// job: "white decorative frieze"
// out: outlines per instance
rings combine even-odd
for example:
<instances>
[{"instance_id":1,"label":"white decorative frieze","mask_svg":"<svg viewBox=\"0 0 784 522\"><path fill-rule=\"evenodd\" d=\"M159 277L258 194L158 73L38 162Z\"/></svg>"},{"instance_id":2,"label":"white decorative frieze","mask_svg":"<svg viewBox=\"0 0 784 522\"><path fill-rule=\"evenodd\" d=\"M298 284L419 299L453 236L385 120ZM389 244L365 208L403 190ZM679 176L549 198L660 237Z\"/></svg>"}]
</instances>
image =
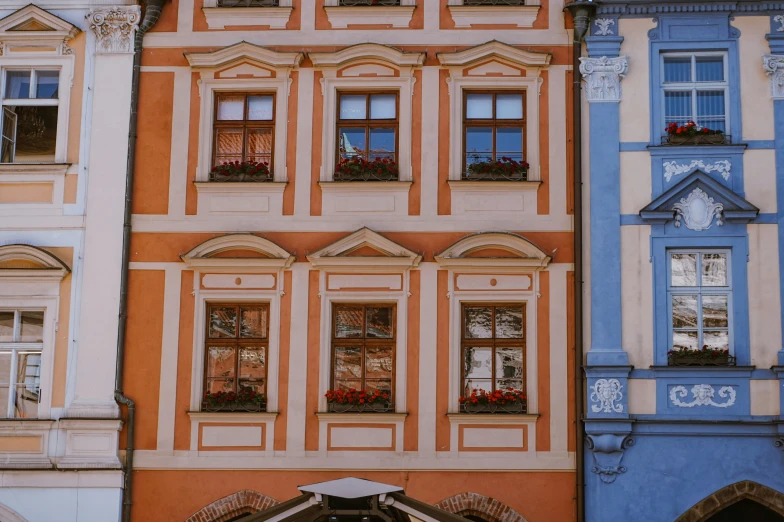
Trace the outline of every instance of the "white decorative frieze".
<instances>
[{"instance_id":1,"label":"white decorative frieze","mask_svg":"<svg viewBox=\"0 0 784 522\"><path fill-rule=\"evenodd\" d=\"M676 386L671 389L669 395L671 401L673 405L683 408L692 408L696 406L710 406L720 408L727 408L735 404L736 397L736 393L735 389L729 386L724 386L719 389L718 393L719 397L727 401L718 403L713 400L716 392L713 386L708 384L696 384L691 389L692 398L691 402L684 402L680 400L689 395L685 386Z\"/></svg>"},{"instance_id":2,"label":"white decorative frieze","mask_svg":"<svg viewBox=\"0 0 784 522\"><path fill-rule=\"evenodd\" d=\"M676 211L675 226L680 228L681 220L689 230L699 231L704 231L712 227L714 216L718 226L723 226L722 215L724 207L722 203L715 203L713 198L707 195L704 191L699 188L695 188L686 198L681 198L680 202L674 204L672 209Z\"/></svg>"},{"instance_id":3,"label":"white decorative frieze","mask_svg":"<svg viewBox=\"0 0 784 522\"><path fill-rule=\"evenodd\" d=\"M777 99L784 99L784 55L777 55L767 54L763 56L763 66L766 73L770 78L772 98Z\"/></svg>"},{"instance_id":4,"label":"white decorative frieze","mask_svg":"<svg viewBox=\"0 0 784 522\"><path fill-rule=\"evenodd\" d=\"M622 385L618 379L598 379L591 388L592 392L590 398L591 402L594 402L591 408L594 413L623 413L623 405L621 402L623 395L621 391Z\"/></svg>"},{"instance_id":5,"label":"white decorative frieze","mask_svg":"<svg viewBox=\"0 0 784 522\"><path fill-rule=\"evenodd\" d=\"M680 164L675 161L663 162L665 180L668 182L675 176L691 172L697 167L706 173L718 172L724 180L728 180L730 176L731 162L727 160L717 161L713 163L707 164L702 160L694 160L687 164Z\"/></svg>"},{"instance_id":6,"label":"white decorative frieze","mask_svg":"<svg viewBox=\"0 0 784 522\"><path fill-rule=\"evenodd\" d=\"M595 35L598 36L610 36L614 34L611 26L616 24L613 19L605 18L597 18L594 22L597 28Z\"/></svg>"},{"instance_id":7,"label":"white decorative frieze","mask_svg":"<svg viewBox=\"0 0 784 522\"><path fill-rule=\"evenodd\" d=\"M621 98L621 80L625 75L628 69L628 58L624 56L612 58L604 56L600 58L580 58L580 72L587 84L586 91L586 97L589 102L619 102Z\"/></svg>"},{"instance_id":8,"label":"white decorative frieze","mask_svg":"<svg viewBox=\"0 0 784 522\"><path fill-rule=\"evenodd\" d=\"M777 15L773 17L774 22L780 24L780 27L776 28L777 33L778 32L784 32L784 15Z\"/></svg>"},{"instance_id":9,"label":"white decorative frieze","mask_svg":"<svg viewBox=\"0 0 784 522\"><path fill-rule=\"evenodd\" d=\"M140 21L140 6L116 6L112 7L92 10L87 16L90 26L97 39L97 53L132 53L134 36Z\"/></svg>"}]
</instances>

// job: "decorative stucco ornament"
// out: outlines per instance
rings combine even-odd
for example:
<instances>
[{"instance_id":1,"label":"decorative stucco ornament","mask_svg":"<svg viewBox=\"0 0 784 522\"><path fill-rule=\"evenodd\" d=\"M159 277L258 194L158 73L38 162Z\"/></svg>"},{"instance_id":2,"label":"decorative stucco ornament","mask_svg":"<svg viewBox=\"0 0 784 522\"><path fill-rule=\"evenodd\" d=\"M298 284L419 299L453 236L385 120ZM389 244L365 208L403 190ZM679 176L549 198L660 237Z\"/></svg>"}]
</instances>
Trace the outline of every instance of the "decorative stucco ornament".
<instances>
[{"instance_id":1,"label":"decorative stucco ornament","mask_svg":"<svg viewBox=\"0 0 784 522\"><path fill-rule=\"evenodd\" d=\"M784 15L777 15L773 17L774 22L781 24L779 25L781 26L776 29L777 32L784 32Z\"/></svg>"},{"instance_id":2,"label":"decorative stucco ornament","mask_svg":"<svg viewBox=\"0 0 784 522\"><path fill-rule=\"evenodd\" d=\"M736 390L730 386L724 386L719 389L718 394L722 399L727 398L726 402L720 403L714 402L715 390L712 385L706 384L698 384L691 388L692 402L683 402L680 400L688 395L686 387L682 386L675 386L670 391L669 397L673 405L683 408L691 408L697 406L711 406L719 408L726 408L731 406L735 403L736 397Z\"/></svg>"},{"instance_id":3,"label":"decorative stucco ornament","mask_svg":"<svg viewBox=\"0 0 784 522\"><path fill-rule=\"evenodd\" d=\"M591 408L594 413L623 413L623 404L619 402L622 400L623 395L621 391L622 385L618 379L598 379L591 388L592 392L590 398L591 401L598 404L593 404Z\"/></svg>"},{"instance_id":4,"label":"decorative stucco ornament","mask_svg":"<svg viewBox=\"0 0 784 522\"><path fill-rule=\"evenodd\" d=\"M665 180L668 182L675 176L688 173L697 168L701 169L703 172L708 173L716 172L720 174L724 180L728 180L730 176L731 162L727 160L716 161L715 163L707 164L702 160L694 160L687 164L679 164L673 161L663 163Z\"/></svg>"},{"instance_id":5,"label":"decorative stucco ornament","mask_svg":"<svg viewBox=\"0 0 784 522\"><path fill-rule=\"evenodd\" d=\"M605 56L599 58L580 58L580 72L587 84L586 97L589 102L619 102L621 98L621 78L625 77L628 67L628 58L624 56L612 58Z\"/></svg>"},{"instance_id":6,"label":"decorative stucco ornament","mask_svg":"<svg viewBox=\"0 0 784 522\"><path fill-rule=\"evenodd\" d=\"M90 26L97 39L97 53L133 53L133 40L140 21L140 6L118 7L91 10L87 16Z\"/></svg>"},{"instance_id":7,"label":"decorative stucco ornament","mask_svg":"<svg viewBox=\"0 0 784 522\"><path fill-rule=\"evenodd\" d=\"M698 231L703 231L711 228L715 216L718 227L723 225L722 214L724 208L722 203L715 203L713 198L709 196L699 188L695 188L686 198L681 198L680 202L674 204L672 209L676 211L675 224L676 227L680 227L681 221L685 222L685 226L691 230Z\"/></svg>"},{"instance_id":8,"label":"decorative stucco ornament","mask_svg":"<svg viewBox=\"0 0 784 522\"><path fill-rule=\"evenodd\" d=\"M597 474L602 482L608 484L612 483L616 480L617 476L627 471L626 467L621 465L625 450L634 445L633 439L627 434L589 434L586 438L587 447L592 453L594 464L591 468L591 472Z\"/></svg>"},{"instance_id":9,"label":"decorative stucco ornament","mask_svg":"<svg viewBox=\"0 0 784 522\"><path fill-rule=\"evenodd\" d=\"M614 34L614 33L611 27L616 22L612 19L606 18L597 18L594 22L598 29L596 35L599 36L610 36Z\"/></svg>"},{"instance_id":10,"label":"decorative stucco ornament","mask_svg":"<svg viewBox=\"0 0 784 522\"><path fill-rule=\"evenodd\" d=\"M763 56L763 67L766 73L770 77L771 91L772 97L775 99L784 99L784 55L777 55L767 54Z\"/></svg>"}]
</instances>

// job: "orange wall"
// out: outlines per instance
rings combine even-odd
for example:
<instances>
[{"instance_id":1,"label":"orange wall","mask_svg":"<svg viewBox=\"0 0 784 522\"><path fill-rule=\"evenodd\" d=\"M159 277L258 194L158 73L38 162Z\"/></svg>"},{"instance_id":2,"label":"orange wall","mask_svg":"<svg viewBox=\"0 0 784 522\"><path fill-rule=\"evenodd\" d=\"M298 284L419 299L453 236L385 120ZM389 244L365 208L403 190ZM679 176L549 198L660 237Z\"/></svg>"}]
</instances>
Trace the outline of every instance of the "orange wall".
<instances>
[{"instance_id":1,"label":"orange wall","mask_svg":"<svg viewBox=\"0 0 784 522\"><path fill-rule=\"evenodd\" d=\"M193 293L194 283L194 271L183 271L181 275L181 285L177 371L174 447L175 450L190 450L190 419L186 412L190 409L190 395L191 391L194 324L194 311L195 301Z\"/></svg>"}]
</instances>

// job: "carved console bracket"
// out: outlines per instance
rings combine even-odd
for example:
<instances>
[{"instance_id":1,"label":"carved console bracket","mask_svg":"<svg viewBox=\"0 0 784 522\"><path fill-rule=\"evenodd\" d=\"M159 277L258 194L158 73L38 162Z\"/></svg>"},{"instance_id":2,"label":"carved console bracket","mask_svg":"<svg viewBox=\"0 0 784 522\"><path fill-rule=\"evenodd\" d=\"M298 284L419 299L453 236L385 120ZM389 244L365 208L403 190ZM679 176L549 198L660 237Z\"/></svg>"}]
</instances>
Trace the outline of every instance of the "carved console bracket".
<instances>
[{"instance_id":1,"label":"carved console bracket","mask_svg":"<svg viewBox=\"0 0 784 522\"><path fill-rule=\"evenodd\" d=\"M767 54L763 56L763 67L766 73L770 77L771 91L773 99L784 99L784 55L779 55Z\"/></svg>"},{"instance_id":2,"label":"carved console bracket","mask_svg":"<svg viewBox=\"0 0 784 522\"><path fill-rule=\"evenodd\" d=\"M624 56L611 58L606 56L598 58L580 58L580 72L587 85L585 91L588 102L620 102L621 96L621 80L625 75L628 69L628 58Z\"/></svg>"},{"instance_id":3,"label":"carved console bracket","mask_svg":"<svg viewBox=\"0 0 784 522\"><path fill-rule=\"evenodd\" d=\"M616 480L617 476L626 472L627 468L622 463L625 450L634 445L634 441L628 433L622 434L612 434L604 433L602 434L588 434L586 437L586 443L592 454L594 463L591 468L591 472L598 475L601 481L606 484L612 483Z\"/></svg>"},{"instance_id":4,"label":"carved console bracket","mask_svg":"<svg viewBox=\"0 0 784 522\"><path fill-rule=\"evenodd\" d=\"M87 17L89 24L97 39L96 52L103 54L113 54L132 53L134 37L140 21L140 6L114 6L89 11Z\"/></svg>"}]
</instances>

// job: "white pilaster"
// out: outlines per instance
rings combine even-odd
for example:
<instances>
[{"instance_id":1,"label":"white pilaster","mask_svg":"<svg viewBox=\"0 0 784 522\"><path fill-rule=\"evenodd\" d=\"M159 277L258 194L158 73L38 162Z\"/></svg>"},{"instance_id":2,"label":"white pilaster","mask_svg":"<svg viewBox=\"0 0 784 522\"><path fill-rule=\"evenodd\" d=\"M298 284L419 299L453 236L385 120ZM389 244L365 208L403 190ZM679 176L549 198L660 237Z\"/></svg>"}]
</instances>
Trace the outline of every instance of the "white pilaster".
<instances>
[{"instance_id":1,"label":"white pilaster","mask_svg":"<svg viewBox=\"0 0 784 522\"><path fill-rule=\"evenodd\" d=\"M307 372L308 364L302 364L307 361L308 337L308 322L293 320L291 323L289 365L289 390L305 390L307 385ZM287 438L286 447L287 455L304 454L305 442L306 395L302 393L289 393L288 399ZM295 263L292 267L291 304L292 310L296 312L297 317L308 318L309 282L309 263ZM310 363L315 364L317 360Z\"/></svg>"},{"instance_id":2,"label":"white pilaster","mask_svg":"<svg viewBox=\"0 0 784 522\"><path fill-rule=\"evenodd\" d=\"M298 100L297 131L296 142L297 146L296 161L296 169L288 169L288 177L295 177L296 181L295 190L295 201L294 216L310 216L311 174L312 128L314 85L314 70L310 68L299 68L297 96Z\"/></svg>"},{"instance_id":3,"label":"white pilaster","mask_svg":"<svg viewBox=\"0 0 784 522\"><path fill-rule=\"evenodd\" d=\"M420 345L419 392L418 396L419 406L419 436L418 447L420 456L428 456L435 455L436 421L436 378L437 358L436 354L437 338L437 272L438 265L434 263L421 263L419 266L420 274Z\"/></svg>"}]
</instances>

